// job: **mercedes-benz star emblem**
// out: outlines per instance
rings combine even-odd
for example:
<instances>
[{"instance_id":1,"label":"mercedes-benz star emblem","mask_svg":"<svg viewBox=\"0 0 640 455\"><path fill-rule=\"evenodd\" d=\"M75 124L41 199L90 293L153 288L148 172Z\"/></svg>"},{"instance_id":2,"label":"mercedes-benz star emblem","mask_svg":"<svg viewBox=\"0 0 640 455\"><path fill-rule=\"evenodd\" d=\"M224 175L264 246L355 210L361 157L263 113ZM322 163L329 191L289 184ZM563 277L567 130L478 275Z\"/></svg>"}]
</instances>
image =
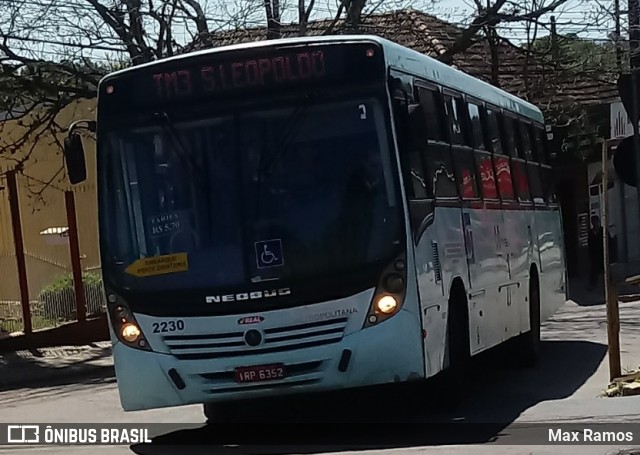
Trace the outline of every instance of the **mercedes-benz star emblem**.
<instances>
[{"instance_id":1,"label":"mercedes-benz star emblem","mask_svg":"<svg viewBox=\"0 0 640 455\"><path fill-rule=\"evenodd\" d=\"M262 341L262 335L259 331L255 330L250 330L245 333L244 339L247 345L252 346L258 346Z\"/></svg>"}]
</instances>

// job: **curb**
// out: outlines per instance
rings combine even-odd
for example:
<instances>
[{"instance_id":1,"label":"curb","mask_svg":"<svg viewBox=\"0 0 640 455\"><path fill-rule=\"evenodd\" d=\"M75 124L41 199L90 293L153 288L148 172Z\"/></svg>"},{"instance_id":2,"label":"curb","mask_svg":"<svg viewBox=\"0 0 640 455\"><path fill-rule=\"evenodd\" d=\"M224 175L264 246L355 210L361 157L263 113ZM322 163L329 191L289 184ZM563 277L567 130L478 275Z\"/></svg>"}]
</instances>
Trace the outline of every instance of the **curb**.
<instances>
[{"instance_id":1,"label":"curb","mask_svg":"<svg viewBox=\"0 0 640 455\"><path fill-rule=\"evenodd\" d=\"M45 386L65 384L71 379L92 377L96 378L115 377L115 372L110 350L111 342L99 342L91 345L79 346L66 346L17 351L12 353L0 355L0 367L3 372L0 376L0 391L4 391L18 388L31 387L38 385Z\"/></svg>"},{"instance_id":2,"label":"curb","mask_svg":"<svg viewBox=\"0 0 640 455\"><path fill-rule=\"evenodd\" d=\"M15 351L11 353L0 353L0 362L6 358L13 359L17 358L24 360L36 358L45 359L73 357L80 354L103 351L111 348L111 342L96 342L91 344L79 346L67 346L47 347L32 349L26 349Z\"/></svg>"}]
</instances>

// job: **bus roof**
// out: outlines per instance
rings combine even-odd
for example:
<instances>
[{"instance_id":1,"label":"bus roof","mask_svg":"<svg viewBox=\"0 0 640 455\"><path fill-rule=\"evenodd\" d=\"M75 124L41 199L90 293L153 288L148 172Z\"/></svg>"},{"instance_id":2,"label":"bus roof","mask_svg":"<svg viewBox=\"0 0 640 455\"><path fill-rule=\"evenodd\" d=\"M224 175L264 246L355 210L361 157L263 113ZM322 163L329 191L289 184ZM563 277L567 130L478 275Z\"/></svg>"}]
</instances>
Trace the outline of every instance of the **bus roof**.
<instances>
[{"instance_id":1,"label":"bus roof","mask_svg":"<svg viewBox=\"0 0 640 455\"><path fill-rule=\"evenodd\" d=\"M236 44L186 53L113 72L105 77L101 83L105 80L144 68L192 57L255 48L287 45L338 42L374 42L382 46L386 62L389 66L465 94L516 113L543 124L544 120L541 110L532 104L505 91L430 57L386 39L373 35L332 35L330 36L311 36L279 39Z\"/></svg>"}]
</instances>

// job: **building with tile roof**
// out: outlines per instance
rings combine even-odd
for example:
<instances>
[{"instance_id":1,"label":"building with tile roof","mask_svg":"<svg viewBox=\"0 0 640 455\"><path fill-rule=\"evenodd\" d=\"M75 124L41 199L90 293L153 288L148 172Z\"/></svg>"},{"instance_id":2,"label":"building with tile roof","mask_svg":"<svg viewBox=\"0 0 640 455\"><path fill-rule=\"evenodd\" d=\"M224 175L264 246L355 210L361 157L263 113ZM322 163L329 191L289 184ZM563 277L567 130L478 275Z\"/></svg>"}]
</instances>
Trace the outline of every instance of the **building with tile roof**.
<instances>
[{"instance_id":1,"label":"building with tile roof","mask_svg":"<svg viewBox=\"0 0 640 455\"><path fill-rule=\"evenodd\" d=\"M459 69L502 88L515 95L530 101L555 118L559 112L611 102L618 99L617 88L611 74L582 74L577 71L561 70L534 55L527 56L527 50L500 39L493 48L485 35L480 34L472 39L472 44L463 52L455 54L445 62ZM343 20L335 21L329 19L313 21L307 25L305 35L342 34L371 34L380 36L435 58L443 59L448 49L452 48L464 31L461 27L429 14L410 9L365 16L357 28L351 26ZM266 26L219 32L202 37L183 50L185 51L257 41L268 39ZM299 24L283 24L280 31L283 38L298 36L300 32Z\"/></svg>"}]
</instances>

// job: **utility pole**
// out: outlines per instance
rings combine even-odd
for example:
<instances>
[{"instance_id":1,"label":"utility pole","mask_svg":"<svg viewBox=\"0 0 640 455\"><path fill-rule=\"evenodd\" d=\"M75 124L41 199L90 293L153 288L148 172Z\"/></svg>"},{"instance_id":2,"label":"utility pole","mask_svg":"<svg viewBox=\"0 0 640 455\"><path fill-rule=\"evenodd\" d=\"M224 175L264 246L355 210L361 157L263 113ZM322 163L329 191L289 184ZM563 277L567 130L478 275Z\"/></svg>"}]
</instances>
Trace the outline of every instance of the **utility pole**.
<instances>
[{"instance_id":1,"label":"utility pole","mask_svg":"<svg viewBox=\"0 0 640 455\"><path fill-rule=\"evenodd\" d=\"M608 238L609 214L608 191L608 154L611 141L605 140L601 142L602 148L602 186L603 190L602 209L603 242L604 274L604 282L607 322L608 354L609 362L610 382L621 376L621 358L619 336L620 327L619 320L618 294L616 278L612 279L612 272L609 259L610 255Z\"/></svg>"},{"instance_id":2,"label":"utility pole","mask_svg":"<svg viewBox=\"0 0 640 455\"><path fill-rule=\"evenodd\" d=\"M622 73L622 59L621 36L620 11L620 0L614 0L614 8L615 30L615 34L616 42L615 40L616 56L616 60L618 71L618 73Z\"/></svg>"}]
</instances>

